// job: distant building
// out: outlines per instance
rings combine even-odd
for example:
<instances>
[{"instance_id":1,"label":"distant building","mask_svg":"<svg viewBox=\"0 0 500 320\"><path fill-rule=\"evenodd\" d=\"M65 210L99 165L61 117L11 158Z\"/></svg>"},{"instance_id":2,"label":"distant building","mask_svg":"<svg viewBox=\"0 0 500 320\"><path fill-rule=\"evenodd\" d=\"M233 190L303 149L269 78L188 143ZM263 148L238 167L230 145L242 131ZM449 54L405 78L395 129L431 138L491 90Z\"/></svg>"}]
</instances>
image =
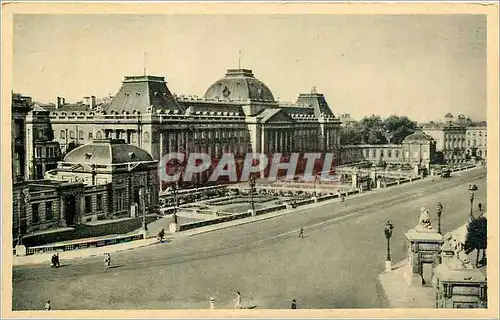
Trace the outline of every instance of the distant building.
<instances>
[{"instance_id":1,"label":"distant building","mask_svg":"<svg viewBox=\"0 0 500 320\"><path fill-rule=\"evenodd\" d=\"M351 115L349 114L341 114L340 113L339 118L341 122L341 126L344 127L349 127L353 125L356 121L352 119Z\"/></svg>"},{"instance_id":2,"label":"distant building","mask_svg":"<svg viewBox=\"0 0 500 320\"><path fill-rule=\"evenodd\" d=\"M436 123L438 124L426 124L422 127L425 133L433 137L436 142L436 150L442 154L443 161L446 163L455 163L464 162L467 160L466 155L466 138L465 140L466 127L448 122L447 124Z\"/></svg>"},{"instance_id":3,"label":"distant building","mask_svg":"<svg viewBox=\"0 0 500 320\"><path fill-rule=\"evenodd\" d=\"M53 132L49 117L49 112L35 103L26 118L26 139L27 143L26 147L27 171L29 174L29 179L34 180L43 179L45 172L57 167L57 163L61 158L61 153L59 143L54 140L54 132Z\"/></svg>"},{"instance_id":4,"label":"distant building","mask_svg":"<svg viewBox=\"0 0 500 320\"><path fill-rule=\"evenodd\" d=\"M479 160L483 160L487 159L487 128L486 123L479 123L474 125L466 127L466 141L467 139L466 153L467 157L474 157Z\"/></svg>"},{"instance_id":5,"label":"distant building","mask_svg":"<svg viewBox=\"0 0 500 320\"><path fill-rule=\"evenodd\" d=\"M137 147L125 144L123 140L108 140L97 140L92 143L78 148L69 152L56 168L47 172L44 180L27 181L14 187L14 202L19 204L14 206L13 215L14 220L13 231L16 236L19 230L24 234L53 227L72 226L83 224L91 221L143 215L145 211L156 212L158 205L159 184L158 169L158 162L152 159L151 155L145 151Z\"/></svg>"},{"instance_id":6,"label":"distant building","mask_svg":"<svg viewBox=\"0 0 500 320\"><path fill-rule=\"evenodd\" d=\"M436 152L436 142L431 136L424 133L419 127L414 133L407 136L400 145L396 144L372 145L354 145L342 146L341 159L341 164L345 164L366 161L376 164L383 162L390 164L406 164L414 166L418 165L429 168L429 165L437 161Z\"/></svg>"},{"instance_id":7,"label":"distant building","mask_svg":"<svg viewBox=\"0 0 500 320\"><path fill-rule=\"evenodd\" d=\"M487 153L486 138L487 133L485 121L476 123L472 121L470 117L467 117L460 113L456 118L450 112L444 116L443 122L431 122L421 124L427 134L433 136L437 143L437 150L444 162L449 163L470 161L473 159L486 159L485 154Z\"/></svg>"},{"instance_id":8,"label":"distant building","mask_svg":"<svg viewBox=\"0 0 500 320\"><path fill-rule=\"evenodd\" d=\"M26 118L31 109L32 101L30 97L23 96L17 93L12 93L12 104L11 108L12 114L11 139L12 163L12 179L13 183L24 182L28 177L26 153L27 138L26 137Z\"/></svg>"}]
</instances>

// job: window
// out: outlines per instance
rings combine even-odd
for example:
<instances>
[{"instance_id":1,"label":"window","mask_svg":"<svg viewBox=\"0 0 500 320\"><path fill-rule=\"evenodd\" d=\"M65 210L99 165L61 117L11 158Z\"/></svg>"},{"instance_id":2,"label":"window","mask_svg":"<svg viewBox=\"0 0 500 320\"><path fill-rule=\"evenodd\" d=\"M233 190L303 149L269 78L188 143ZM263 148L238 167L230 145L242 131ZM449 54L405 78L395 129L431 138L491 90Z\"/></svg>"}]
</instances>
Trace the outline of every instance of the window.
<instances>
[{"instance_id":1,"label":"window","mask_svg":"<svg viewBox=\"0 0 500 320\"><path fill-rule=\"evenodd\" d=\"M52 208L53 210L53 205L52 201L49 201L45 203L45 219L47 220L51 220L53 219L53 215Z\"/></svg>"},{"instance_id":2,"label":"window","mask_svg":"<svg viewBox=\"0 0 500 320\"><path fill-rule=\"evenodd\" d=\"M120 211L124 210L124 191L123 189L121 190L117 190L116 195L116 211Z\"/></svg>"},{"instance_id":3,"label":"window","mask_svg":"<svg viewBox=\"0 0 500 320\"><path fill-rule=\"evenodd\" d=\"M97 212L99 212L103 210L103 198L102 194L98 194L96 198L96 202Z\"/></svg>"},{"instance_id":4,"label":"window","mask_svg":"<svg viewBox=\"0 0 500 320\"><path fill-rule=\"evenodd\" d=\"M89 141L91 139L93 139L93 133L91 132L89 132L88 137Z\"/></svg>"},{"instance_id":5,"label":"window","mask_svg":"<svg viewBox=\"0 0 500 320\"><path fill-rule=\"evenodd\" d=\"M40 147L37 147L36 150L36 156L37 158L41 158L42 156L42 151Z\"/></svg>"},{"instance_id":6,"label":"window","mask_svg":"<svg viewBox=\"0 0 500 320\"><path fill-rule=\"evenodd\" d=\"M78 133L79 137L80 140L84 140L84 133L81 129Z\"/></svg>"},{"instance_id":7,"label":"window","mask_svg":"<svg viewBox=\"0 0 500 320\"><path fill-rule=\"evenodd\" d=\"M390 150L388 150L388 158L391 158L392 156L392 151Z\"/></svg>"},{"instance_id":8,"label":"window","mask_svg":"<svg viewBox=\"0 0 500 320\"><path fill-rule=\"evenodd\" d=\"M91 196L85 196L85 213L91 213L92 211L92 207Z\"/></svg>"},{"instance_id":9,"label":"window","mask_svg":"<svg viewBox=\"0 0 500 320\"><path fill-rule=\"evenodd\" d=\"M395 157L398 158L399 158L399 150L395 150Z\"/></svg>"},{"instance_id":10,"label":"window","mask_svg":"<svg viewBox=\"0 0 500 320\"><path fill-rule=\"evenodd\" d=\"M74 133L71 129L69 135L71 139L74 139Z\"/></svg>"},{"instance_id":11,"label":"window","mask_svg":"<svg viewBox=\"0 0 500 320\"><path fill-rule=\"evenodd\" d=\"M380 158L383 158L384 156L384 150L380 150Z\"/></svg>"},{"instance_id":12,"label":"window","mask_svg":"<svg viewBox=\"0 0 500 320\"><path fill-rule=\"evenodd\" d=\"M65 132L66 131L62 130L60 132L60 137L61 139L65 139Z\"/></svg>"},{"instance_id":13,"label":"window","mask_svg":"<svg viewBox=\"0 0 500 320\"><path fill-rule=\"evenodd\" d=\"M40 219L39 214L39 203L33 203L32 206L32 222L35 223L39 223Z\"/></svg>"},{"instance_id":14,"label":"window","mask_svg":"<svg viewBox=\"0 0 500 320\"><path fill-rule=\"evenodd\" d=\"M101 139L102 137L102 135L100 131L98 131L96 135L97 140L98 139ZM136 136L132 135L134 141L135 141L135 137Z\"/></svg>"},{"instance_id":15,"label":"window","mask_svg":"<svg viewBox=\"0 0 500 320\"><path fill-rule=\"evenodd\" d=\"M369 156L369 150L367 150L369 149L365 150L365 155L367 159Z\"/></svg>"},{"instance_id":16,"label":"window","mask_svg":"<svg viewBox=\"0 0 500 320\"><path fill-rule=\"evenodd\" d=\"M376 150L373 150L372 153L372 157L375 158L376 158Z\"/></svg>"}]
</instances>

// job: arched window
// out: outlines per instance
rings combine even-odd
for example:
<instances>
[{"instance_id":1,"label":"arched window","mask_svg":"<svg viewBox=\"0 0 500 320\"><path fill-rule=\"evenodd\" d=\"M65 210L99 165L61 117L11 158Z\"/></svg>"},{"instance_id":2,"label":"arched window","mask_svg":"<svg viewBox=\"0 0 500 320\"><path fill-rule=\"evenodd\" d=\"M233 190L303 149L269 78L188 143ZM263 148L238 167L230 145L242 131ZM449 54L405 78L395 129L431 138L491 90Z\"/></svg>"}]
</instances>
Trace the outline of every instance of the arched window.
<instances>
[{"instance_id":1,"label":"arched window","mask_svg":"<svg viewBox=\"0 0 500 320\"><path fill-rule=\"evenodd\" d=\"M143 141L145 142L149 142L150 140L150 136L148 132L146 130L143 134Z\"/></svg>"},{"instance_id":2,"label":"arched window","mask_svg":"<svg viewBox=\"0 0 500 320\"><path fill-rule=\"evenodd\" d=\"M96 135L96 139L102 139L102 135L101 131L97 131Z\"/></svg>"}]
</instances>

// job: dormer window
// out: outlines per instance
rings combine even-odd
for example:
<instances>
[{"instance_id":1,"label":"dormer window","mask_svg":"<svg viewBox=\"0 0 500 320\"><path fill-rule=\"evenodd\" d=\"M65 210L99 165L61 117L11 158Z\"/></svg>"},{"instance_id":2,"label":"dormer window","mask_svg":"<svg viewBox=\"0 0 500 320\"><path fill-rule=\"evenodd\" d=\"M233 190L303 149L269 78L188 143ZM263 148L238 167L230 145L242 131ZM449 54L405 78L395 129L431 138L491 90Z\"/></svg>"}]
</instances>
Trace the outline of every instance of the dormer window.
<instances>
[{"instance_id":1,"label":"dormer window","mask_svg":"<svg viewBox=\"0 0 500 320\"><path fill-rule=\"evenodd\" d=\"M135 160L136 156L134 152L129 152L129 156L131 160Z\"/></svg>"},{"instance_id":2,"label":"dormer window","mask_svg":"<svg viewBox=\"0 0 500 320\"><path fill-rule=\"evenodd\" d=\"M90 153L85 153L85 158L86 160L90 160L92 158L92 154Z\"/></svg>"}]
</instances>

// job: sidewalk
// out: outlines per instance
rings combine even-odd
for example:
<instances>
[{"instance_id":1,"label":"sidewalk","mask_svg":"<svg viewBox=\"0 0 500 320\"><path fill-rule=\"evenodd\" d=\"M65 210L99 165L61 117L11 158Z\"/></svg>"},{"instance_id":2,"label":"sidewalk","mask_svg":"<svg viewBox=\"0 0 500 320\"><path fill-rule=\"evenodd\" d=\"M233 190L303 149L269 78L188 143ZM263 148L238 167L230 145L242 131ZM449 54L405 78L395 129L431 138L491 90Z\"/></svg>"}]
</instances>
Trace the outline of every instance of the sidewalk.
<instances>
[{"instance_id":1,"label":"sidewalk","mask_svg":"<svg viewBox=\"0 0 500 320\"><path fill-rule=\"evenodd\" d=\"M90 248L61 252L58 253L62 264L64 264L64 260L69 260L74 259L85 258L103 255L105 253L119 252L157 244L159 241L155 238L151 238L153 239L138 240L131 242L105 246L96 248ZM47 253L35 254L27 256L13 256L13 265L23 265L40 264L45 263L49 266L53 252Z\"/></svg>"}]
</instances>

